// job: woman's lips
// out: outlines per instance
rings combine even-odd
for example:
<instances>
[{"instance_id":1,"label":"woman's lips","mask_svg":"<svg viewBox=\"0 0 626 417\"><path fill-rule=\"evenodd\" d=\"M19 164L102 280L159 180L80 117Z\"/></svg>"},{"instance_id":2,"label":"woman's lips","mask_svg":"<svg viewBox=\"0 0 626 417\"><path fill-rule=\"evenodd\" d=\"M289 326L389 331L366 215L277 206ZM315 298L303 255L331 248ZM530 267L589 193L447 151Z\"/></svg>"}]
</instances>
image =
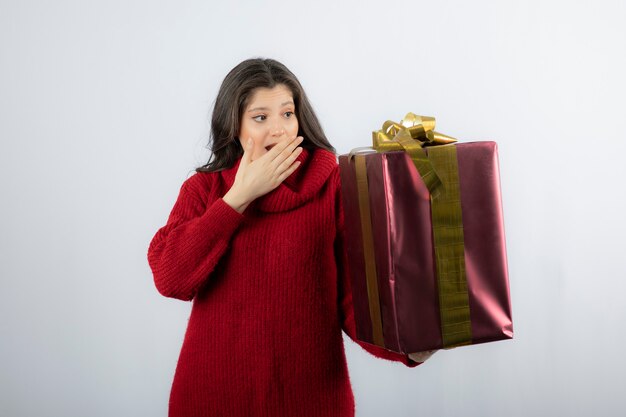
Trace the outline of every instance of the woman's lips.
<instances>
[{"instance_id":1,"label":"woman's lips","mask_svg":"<svg viewBox=\"0 0 626 417\"><path fill-rule=\"evenodd\" d=\"M270 145L269 145L265 147L267 151L268 149L268 151L275 145L277 144L272 144Z\"/></svg>"}]
</instances>

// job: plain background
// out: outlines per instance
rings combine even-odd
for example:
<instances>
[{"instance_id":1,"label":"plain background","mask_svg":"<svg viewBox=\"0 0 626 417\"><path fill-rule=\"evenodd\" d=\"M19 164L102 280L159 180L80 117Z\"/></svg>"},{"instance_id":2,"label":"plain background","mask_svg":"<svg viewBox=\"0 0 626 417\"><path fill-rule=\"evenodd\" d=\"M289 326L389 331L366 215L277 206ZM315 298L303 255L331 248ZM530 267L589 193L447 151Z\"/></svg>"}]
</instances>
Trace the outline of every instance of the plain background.
<instances>
[{"instance_id":1,"label":"plain background","mask_svg":"<svg viewBox=\"0 0 626 417\"><path fill-rule=\"evenodd\" d=\"M437 117L437 130L465 141L492 140L498 141L515 335L513 340L441 351L417 369L374 358L344 336L359 416L619 416L626 412L623 390L626 271L624 248L626 200L623 187L625 147L626 5L621 1L415 1L355 2L55 1L20 1L0 3L0 416L166 416L169 391L191 304L163 297L155 289L146 257L149 240L165 222L183 181L208 158L207 144L211 106L224 75L241 60L257 56L279 59L300 78L329 138L340 154L371 143L371 133L389 119L398 121L408 112Z\"/></svg>"}]
</instances>

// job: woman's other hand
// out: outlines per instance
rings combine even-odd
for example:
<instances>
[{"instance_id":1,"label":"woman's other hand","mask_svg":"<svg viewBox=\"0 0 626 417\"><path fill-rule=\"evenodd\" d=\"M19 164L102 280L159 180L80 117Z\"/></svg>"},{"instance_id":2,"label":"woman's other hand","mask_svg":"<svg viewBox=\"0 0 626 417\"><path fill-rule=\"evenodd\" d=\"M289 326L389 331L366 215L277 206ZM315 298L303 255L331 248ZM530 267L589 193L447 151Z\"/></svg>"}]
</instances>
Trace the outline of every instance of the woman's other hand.
<instances>
[{"instance_id":1,"label":"woman's other hand","mask_svg":"<svg viewBox=\"0 0 626 417\"><path fill-rule=\"evenodd\" d=\"M416 362L424 362L432 356L439 349L434 349L436 350L431 350L427 351L412 353L408 354L409 358L415 361Z\"/></svg>"}]
</instances>

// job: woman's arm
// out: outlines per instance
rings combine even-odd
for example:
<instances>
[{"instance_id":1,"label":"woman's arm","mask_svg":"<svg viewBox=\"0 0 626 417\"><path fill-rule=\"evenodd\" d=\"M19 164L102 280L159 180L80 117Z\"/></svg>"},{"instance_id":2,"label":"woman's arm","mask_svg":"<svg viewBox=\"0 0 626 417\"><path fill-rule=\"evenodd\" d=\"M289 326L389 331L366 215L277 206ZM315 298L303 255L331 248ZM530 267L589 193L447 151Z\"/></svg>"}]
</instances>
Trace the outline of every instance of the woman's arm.
<instances>
[{"instance_id":1,"label":"woman's arm","mask_svg":"<svg viewBox=\"0 0 626 417\"><path fill-rule=\"evenodd\" d=\"M157 231L150 243L147 256L154 278L155 286L163 296L188 301L193 299L199 288L203 285L226 250L234 233L245 217L228 204L220 197L206 207L202 202L195 189L197 179L196 174L184 182L166 224Z\"/></svg>"}]
</instances>

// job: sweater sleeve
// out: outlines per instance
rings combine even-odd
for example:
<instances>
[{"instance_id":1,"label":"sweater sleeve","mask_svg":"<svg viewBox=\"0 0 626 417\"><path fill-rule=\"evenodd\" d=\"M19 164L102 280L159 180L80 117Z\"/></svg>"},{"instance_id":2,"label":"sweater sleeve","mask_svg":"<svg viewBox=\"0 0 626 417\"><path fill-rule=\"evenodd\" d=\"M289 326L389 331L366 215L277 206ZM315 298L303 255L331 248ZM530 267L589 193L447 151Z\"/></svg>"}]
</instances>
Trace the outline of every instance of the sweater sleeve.
<instances>
[{"instance_id":1,"label":"sweater sleeve","mask_svg":"<svg viewBox=\"0 0 626 417\"><path fill-rule=\"evenodd\" d=\"M406 354L402 354L368 343L358 340L356 336L356 328L352 296L350 272L348 268L348 263L346 247L346 236L344 224L343 201L339 191L337 198L338 211L337 231L334 248L337 265L338 275L339 313L340 311L342 329L351 339L369 353L379 358L400 362L406 366L412 368L424 363L414 361ZM337 188L340 190L340 184Z\"/></svg>"},{"instance_id":2,"label":"sweater sleeve","mask_svg":"<svg viewBox=\"0 0 626 417\"><path fill-rule=\"evenodd\" d=\"M153 275L156 288L163 296L188 301L192 300L202 285L206 282L219 260L228 248L231 238L245 217L220 198L205 206L195 190L192 176L184 182L166 224L157 231L149 245L147 256Z\"/></svg>"}]
</instances>

